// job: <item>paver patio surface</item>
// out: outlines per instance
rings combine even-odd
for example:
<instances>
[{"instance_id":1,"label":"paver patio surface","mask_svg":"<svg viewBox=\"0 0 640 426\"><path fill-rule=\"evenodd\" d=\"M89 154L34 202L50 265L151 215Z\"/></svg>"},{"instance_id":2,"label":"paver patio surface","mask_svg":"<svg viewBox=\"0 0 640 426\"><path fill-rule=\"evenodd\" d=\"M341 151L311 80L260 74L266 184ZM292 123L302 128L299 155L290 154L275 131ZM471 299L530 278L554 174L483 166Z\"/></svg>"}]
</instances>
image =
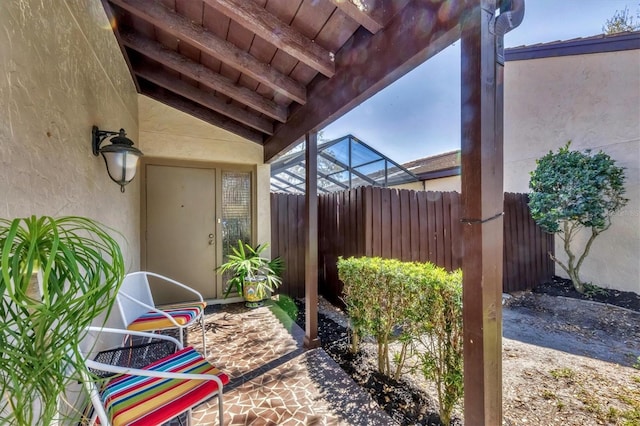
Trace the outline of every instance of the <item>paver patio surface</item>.
<instances>
[{"instance_id":1,"label":"paver patio surface","mask_svg":"<svg viewBox=\"0 0 640 426\"><path fill-rule=\"evenodd\" d=\"M262 308L249 309L240 304L218 305L208 308L205 325L209 360L215 365L230 376L230 383L224 388L224 425L388 425L394 422L372 400L321 348L305 350L302 344L304 333L277 305L270 303ZM213 398L197 407L193 413L193 424L204 425L217 425L217 400ZM193 328L189 334L189 341L201 352L200 328Z\"/></svg>"}]
</instances>

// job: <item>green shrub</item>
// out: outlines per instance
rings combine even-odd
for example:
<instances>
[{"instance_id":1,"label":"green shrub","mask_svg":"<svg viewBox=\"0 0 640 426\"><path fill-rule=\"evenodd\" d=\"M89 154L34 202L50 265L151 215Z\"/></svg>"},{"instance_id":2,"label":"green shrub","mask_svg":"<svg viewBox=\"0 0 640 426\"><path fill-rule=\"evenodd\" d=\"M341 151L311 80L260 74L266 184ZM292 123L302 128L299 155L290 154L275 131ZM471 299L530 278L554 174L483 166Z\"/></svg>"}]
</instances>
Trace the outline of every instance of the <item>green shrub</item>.
<instances>
[{"instance_id":1,"label":"green shrub","mask_svg":"<svg viewBox=\"0 0 640 426\"><path fill-rule=\"evenodd\" d=\"M588 150L584 152L570 150L570 141L563 147L559 148L557 153L551 152L536 161L536 169L532 171L529 186L532 191L528 203L533 220L547 232L557 234L562 242L568 260L563 261L550 254L551 258L561 267L572 281L575 288L579 293L585 293L585 284L580 277L580 270L596 237L609 228L614 215L626 205L629 200L624 197L625 189L625 179L624 168L617 166L615 161L608 155L601 151L595 154ZM578 236L582 231L588 238L584 244Z\"/></svg>"},{"instance_id":2,"label":"green shrub","mask_svg":"<svg viewBox=\"0 0 640 426\"><path fill-rule=\"evenodd\" d=\"M455 405L463 396L463 328L462 305L462 275L460 271L450 273L438 268L424 278L429 281L430 292L429 305L423 304L417 307L417 311L423 319L420 323L422 333L416 333L416 353L419 359L422 372L425 378L434 382L436 387L439 405L439 414L442 423L446 425L450 424L452 412Z\"/></svg>"},{"instance_id":3,"label":"green shrub","mask_svg":"<svg viewBox=\"0 0 640 426\"><path fill-rule=\"evenodd\" d=\"M411 328L408 323L417 291L415 280L409 279L412 269L407 264L396 260L376 258L350 258L338 260L338 271L340 279L345 283L343 291L345 302L352 326L352 351L356 351L361 337L367 335L373 336L378 344L378 370L385 375L398 379L406 359L407 349L412 340L406 333ZM396 357L396 369L392 373L389 350L389 343L398 338L402 343L402 349Z\"/></svg>"},{"instance_id":4,"label":"green shrub","mask_svg":"<svg viewBox=\"0 0 640 426\"><path fill-rule=\"evenodd\" d=\"M378 371L391 377L399 378L407 358L415 354L422 372L427 379L434 381L438 394L441 419L445 425L450 421L452 410L463 394L462 346L463 342L462 313L462 276L460 271L451 273L430 263L405 262L376 258L340 258L338 262L338 274L344 285L344 299L352 328L352 350L357 351L360 339L365 336L373 336L378 344ZM388 346L395 338L400 342L400 350L395 356L396 368L392 373Z\"/></svg>"}]
</instances>

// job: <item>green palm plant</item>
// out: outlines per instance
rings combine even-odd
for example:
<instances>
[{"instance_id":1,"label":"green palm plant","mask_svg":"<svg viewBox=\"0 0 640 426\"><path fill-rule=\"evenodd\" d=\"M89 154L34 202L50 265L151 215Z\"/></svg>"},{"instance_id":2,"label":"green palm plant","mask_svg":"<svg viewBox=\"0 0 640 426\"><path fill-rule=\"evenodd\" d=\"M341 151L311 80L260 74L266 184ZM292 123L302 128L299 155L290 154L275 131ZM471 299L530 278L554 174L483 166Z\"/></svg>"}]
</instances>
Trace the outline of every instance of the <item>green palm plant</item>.
<instances>
[{"instance_id":1,"label":"green palm plant","mask_svg":"<svg viewBox=\"0 0 640 426\"><path fill-rule=\"evenodd\" d=\"M104 226L90 219L72 216L56 218L31 216L27 218L0 219L0 318L0 393L0 425L48 425L61 423L64 409L61 404L67 387L79 379L85 370L84 361L77 348L85 333L85 329L101 314L111 309L118 289L124 276L124 261L118 244Z\"/></svg>"},{"instance_id":2,"label":"green palm plant","mask_svg":"<svg viewBox=\"0 0 640 426\"><path fill-rule=\"evenodd\" d=\"M281 275L284 266L281 258L277 257L271 260L263 256L263 252L268 248L268 243L260 244L254 248L250 245L238 239L238 247L232 247L232 253L228 255L228 261L218 267L218 271L223 274L229 272L231 275L227 283L227 288L224 296L226 299L234 288L239 296L243 296L245 281L257 279L257 291L260 298L265 298L268 292L272 292L279 287L282 282Z\"/></svg>"}]
</instances>

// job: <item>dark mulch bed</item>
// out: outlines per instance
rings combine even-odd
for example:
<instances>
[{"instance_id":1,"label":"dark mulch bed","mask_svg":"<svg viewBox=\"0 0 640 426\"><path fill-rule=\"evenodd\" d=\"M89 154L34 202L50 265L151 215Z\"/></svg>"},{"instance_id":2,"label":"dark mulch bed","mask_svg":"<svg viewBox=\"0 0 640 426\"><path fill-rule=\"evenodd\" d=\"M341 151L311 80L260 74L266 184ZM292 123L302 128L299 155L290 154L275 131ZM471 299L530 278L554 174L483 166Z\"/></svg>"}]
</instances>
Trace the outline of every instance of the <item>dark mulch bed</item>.
<instances>
[{"instance_id":1,"label":"dark mulch bed","mask_svg":"<svg viewBox=\"0 0 640 426\"><path fill-rule=\"evenodd\" d=\"M434 402L420 389L413 384L405 380L395 381L380 374L366 362L367 354L360 352L352 354L349 349L349 342L346 328L322 314L319 314L318 332L324 349L354 380L360 386L367 391L376 402L397 422L402 425L419 425L438 426L442 424L436 412L437 408ZM554 277L552 282L546 283L537 287L533 292L600 302L618 306L640 312L640 297L637 293L613 290L601 291L593 291L581 294L574 290L571 281L558 277ZM301 327L305 328L305 313L303 301L295 300L298 307L298 317L296 321ZM454 418L451 425L461 425L463 421Z\"/></svg>"},{"instance_id":2,"label":"dark mulch bed","mask_svg":"<svg viewBox=\"0 0 640 426\"><path fill-rule=\"evenodd\" d=\"M437 413L435 404L424 392L405 380L395 381L379 373L366 361L368 355L360 351L353 355L349 349L349 342L346 328L320 313L319 315L318 332L323 348L341 368L351 376L357 384L367 391L374 400L400 425L419 425L438 426L442 424ZM295 300L299 310L296 322L303 328L305 327L305 312L303 302ZM457 425L462 423L454 419L451 425Z\"/></svg>"},{"instance_id":3,"label":"dark mulch bed","mask_svg":"<svg viewBox=\"0 0 640 426\"><path fill-rule=\"evenodd\" d=\"M552 282L545 283L537 287L532 291L535 293L542 293L554 296L561 296L584 300L590 300L613 305L640 312L640 295L633 292L620 291L611 289L588 290L583 294L579 293L575 290L571 280L562 278L554 275Z\"/></svg>"}]
</instances>

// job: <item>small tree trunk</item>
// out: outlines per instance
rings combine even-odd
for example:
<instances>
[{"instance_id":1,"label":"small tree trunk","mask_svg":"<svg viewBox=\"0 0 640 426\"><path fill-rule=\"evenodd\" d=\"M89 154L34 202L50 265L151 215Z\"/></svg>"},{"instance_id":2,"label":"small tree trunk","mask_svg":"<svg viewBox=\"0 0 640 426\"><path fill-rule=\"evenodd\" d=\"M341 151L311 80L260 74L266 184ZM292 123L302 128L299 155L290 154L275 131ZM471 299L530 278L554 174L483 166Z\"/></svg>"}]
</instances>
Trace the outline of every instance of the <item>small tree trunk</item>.
<instances>
[{"instance_id":1,"label":"small tree trunk","mask_svg":"<svg viewBox=\"0 0 640 426\"><path fill-rule=\"evenodd\" d=\"M359 341L360 341L358 332L354 329L352 329L351 332L351 343L350 350L352 354L358 353L357 352L359 348Z\"/></svg>"},{"instance_id":2,"label":"small tree trunk","mask_svg":"<svg viewBox=\"0 0 640 426\"><path fill-rule=\"evenodd\" d=\"M399 355L395 373L393 378L397 381L398 381L402 372L406 358L407 354L407 349L409 345L409 342L406 342L402 343L401 351Z\"/></svg>"},{"instance_id":3,"label":"small tree trunk","mask_svg":"<svg viewBox=\"0 0 640 426\"><path fill-rule=\"evenodd\" d=\"M584 288L584 284L580 279L578 273L579 272L577 268L571 268L569 274L569 276L572 282L575 289L578 293L583 294L585 290Z\"/></svg>"}]
</instances>

